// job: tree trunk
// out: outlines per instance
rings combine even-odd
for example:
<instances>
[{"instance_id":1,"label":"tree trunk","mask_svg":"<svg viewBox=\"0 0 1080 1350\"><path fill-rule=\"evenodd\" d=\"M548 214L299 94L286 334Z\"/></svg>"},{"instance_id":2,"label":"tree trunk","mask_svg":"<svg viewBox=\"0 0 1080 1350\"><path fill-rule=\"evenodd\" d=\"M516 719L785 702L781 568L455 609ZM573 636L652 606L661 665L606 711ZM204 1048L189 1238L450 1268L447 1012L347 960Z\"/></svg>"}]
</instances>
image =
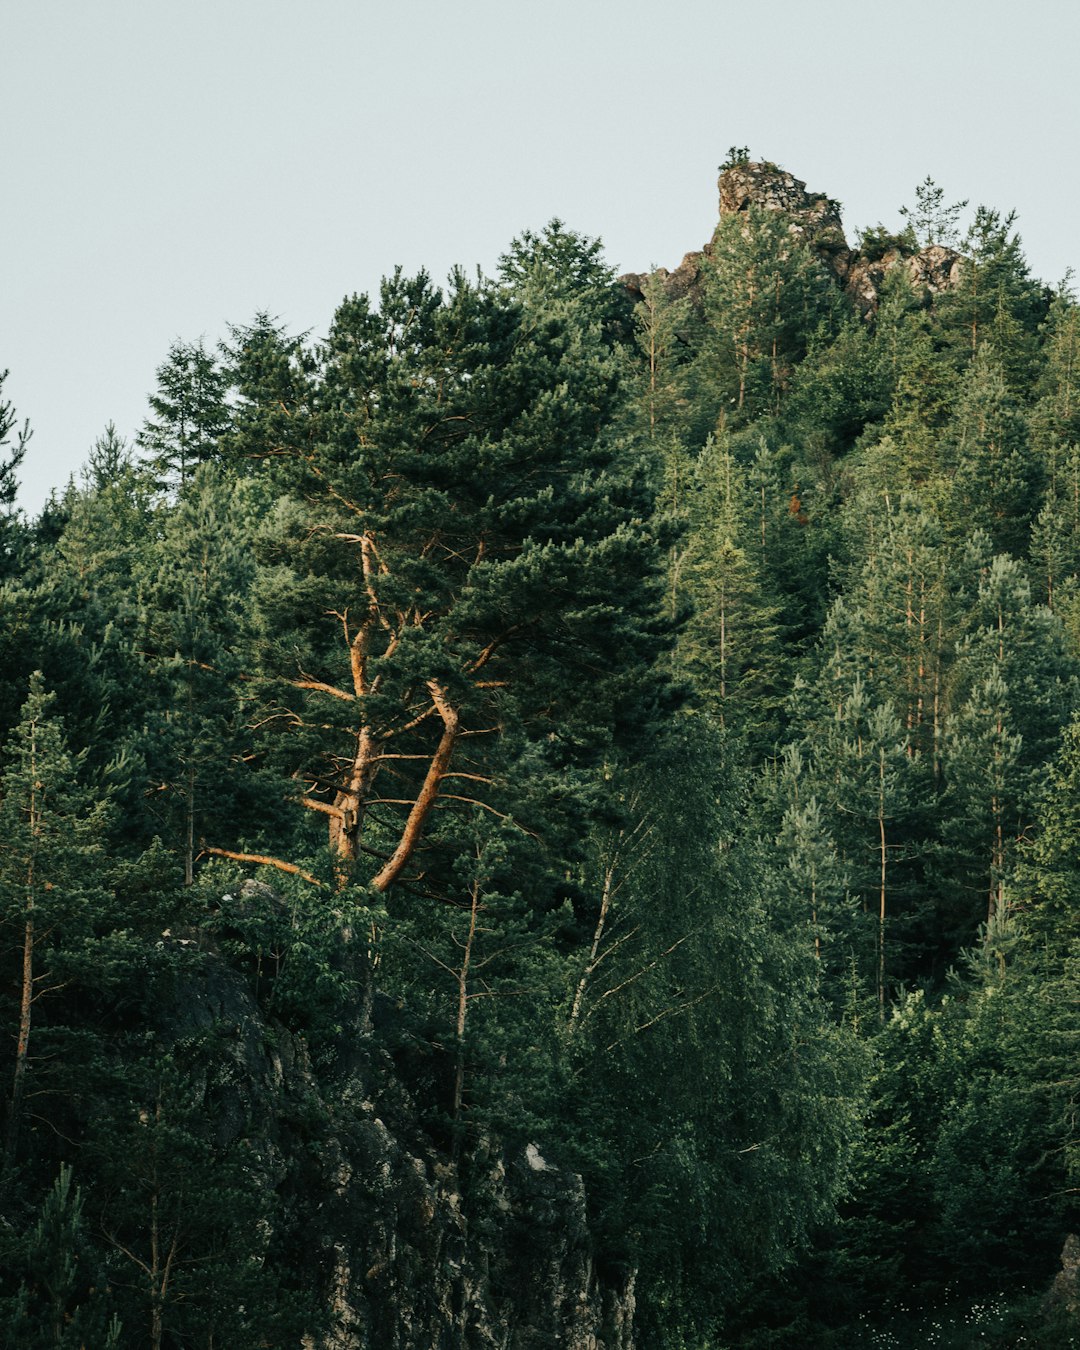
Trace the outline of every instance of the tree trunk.
<instances>
[{"instance_id":1,"label":"tree trunk","mask_svg":"<svg viewBox=\"0 0 1080 1350\"><path fill-rule=\"evenodd\" d=\"M10 1177L15 1162L23 1110L31 1031L34 978L35 928L36 847L41 831L41 817L38 796L37 739L34 725L30 740L31 787L29 805L30 847L25 886L23 944L19 1023L11 1101L5 1152L6 1171Z\"/></svg>"},{"instance_id":2,"label":"tree trunk","mask_svg":"<svg viewBox=\"0 0 1080 1350\"><path fill-rule=\"evenodd\" d=\"M885 827L884 794L885 768L883 751L879 751L879 810L878 814L880 863L879 893L878 940L878 970L877 987L879 1010L879 1019L884 1023L885 1009L885 953L887 854L887 848Z\"/></svg>"},{"instance_id":3,"label":"tree trunk","mask_svg":"<svg viewBox=\"0 0 1080 1350\"><path fill-rule=\"evenodd\" d=\"M476 932L480 890L478 881L474 879L470 889L470 913L468 933L458 974L458 1000L456 1026L457 1042L452 1117L456 1127L459 1122L463 1099L465 1075L465 1034L467 1022L468 998L468 981ZM454 1142L454 1154L456 1159L460 1146L460 1132L455 1129Z\"/></svg>"}]
</instances>

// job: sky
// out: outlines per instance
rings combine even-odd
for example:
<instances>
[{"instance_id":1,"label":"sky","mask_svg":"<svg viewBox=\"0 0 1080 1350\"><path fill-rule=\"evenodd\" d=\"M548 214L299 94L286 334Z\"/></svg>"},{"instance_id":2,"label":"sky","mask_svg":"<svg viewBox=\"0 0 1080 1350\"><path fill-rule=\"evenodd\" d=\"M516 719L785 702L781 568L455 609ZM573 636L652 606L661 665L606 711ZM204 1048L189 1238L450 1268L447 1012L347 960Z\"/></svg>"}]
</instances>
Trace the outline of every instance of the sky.
<instances>
[{"instance_id":1,"label":"sky","mask_svg":"<svg viewBox=\"0 0 1080 1350\"><path fill-rule=\"evenodd\" d=\"M555 217L602 243L617 271L670 267L709 238L717 217L716 171L731 146L745 146L843 203L847 234L879 221L893 228L928 174L954 199L1015 211L1032 272L1053 285L1080 262L1080 183L1073 154L1080 123L1080 7L1068 0L905 0L740 0L489 0L0 0L0 370L10 370L1 394L34 429L19 501L31 515L80 468L109 421L131 439L144 419L156 372L173 340L216 342L263 310L293 330L322 335L344 295L373 289L396 265L442 280L456 263L491 273L512 238Z\"/></svg>"}]
</instances>

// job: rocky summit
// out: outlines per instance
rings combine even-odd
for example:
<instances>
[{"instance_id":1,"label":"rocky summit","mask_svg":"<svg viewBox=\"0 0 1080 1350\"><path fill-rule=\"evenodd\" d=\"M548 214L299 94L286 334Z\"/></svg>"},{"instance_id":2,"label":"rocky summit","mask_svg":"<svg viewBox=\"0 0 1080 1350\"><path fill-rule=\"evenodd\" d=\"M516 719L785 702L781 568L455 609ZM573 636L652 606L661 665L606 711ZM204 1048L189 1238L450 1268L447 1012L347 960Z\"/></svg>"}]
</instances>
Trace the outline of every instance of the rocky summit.
<instances>
[{"instance_id":1,"label":"rocky summit","mask_svg":"<svg viewBox=\"0 0 1080 1350\"><path fill-rule=\"evenodd\" d=\"M936 243L917 249L901 236L890 236L886 247L851 248L843 228L840 202L824 194L808 191L805 182L773 163L744 161L724 166L718 180L719 227L726 218L756 211L780 212L788 218L790 235L817 256L861 313L871 321L876 312L885 275L900 267L923 302L958 284L962 258L956 250ZM714 237L699 250L687 253L675 270L656 269L670 299L686 297L699 307L703 296L702 272L713 252ZM620 278L635 300L640 300L646 273L629 273Z\"/></svg>"}]
</instances>

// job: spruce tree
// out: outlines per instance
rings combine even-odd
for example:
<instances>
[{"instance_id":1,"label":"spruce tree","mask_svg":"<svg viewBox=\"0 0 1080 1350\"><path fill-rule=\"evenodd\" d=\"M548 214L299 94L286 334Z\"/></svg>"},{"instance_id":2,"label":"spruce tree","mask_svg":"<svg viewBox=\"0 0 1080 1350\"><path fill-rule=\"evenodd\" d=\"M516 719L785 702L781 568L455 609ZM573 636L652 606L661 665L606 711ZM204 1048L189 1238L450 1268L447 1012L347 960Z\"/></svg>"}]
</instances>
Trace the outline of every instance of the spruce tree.
<instances>
[{"instance_id":1,"label":"spruce tree","mask_svg":"<svg viewBox=\"0 0 1080 1350\"><path fill-rule=\"evenodd\" d=\"M7 369L0 372L0 581L10 575L17 569L22 530L15 507L18 484L17 473L27 452L32 433L27 419L19 427L17 415L11 401L3 397L3 385L9 374Z\"/></svg>"},{"instance_id":2,"label":"spruce tree","mask_svg":"<svg viewBox=\"0 0 1080 1350\"><path fill-rule=\"evenodd\" d=\"M218 453L218 442L229 427L225 375L200 339L197 343L173 342L166 359L156 372L157 391L148 398L154 417L145 421L138 439L161 486L182 491L200 463L213 459Z\"/></svg>"},{"instance_id":3,"label":"spruce tree","mask_svg":"<svg viewBox=\"0 0 1080 1350\"><path fill-rule=\"evenodd\" d=\"M210 817L239 814L237 794L229 788L229 769L241 755L243 717L238 696L255 566L250 547L260 503L253 484L238 484L213 465L203 465L196 471L186 492L168 518L141 583L140 607L148 660L147 676L157 684L157 700L151 715L152 735L147 750L155 811L183 861L185 884L192 884L198 842Z\"/></svg>"}]
</instances>

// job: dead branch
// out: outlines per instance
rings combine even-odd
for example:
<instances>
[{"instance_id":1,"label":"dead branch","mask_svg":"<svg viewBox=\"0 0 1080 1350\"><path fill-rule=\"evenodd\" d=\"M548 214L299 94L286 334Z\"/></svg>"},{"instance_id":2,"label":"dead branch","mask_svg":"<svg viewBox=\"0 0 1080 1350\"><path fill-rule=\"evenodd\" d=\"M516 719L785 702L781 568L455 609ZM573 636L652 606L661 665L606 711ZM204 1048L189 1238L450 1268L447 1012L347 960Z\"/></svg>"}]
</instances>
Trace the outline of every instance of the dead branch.
<instances>
[{"instance_id":1,"label":"dead branch","mask_svg":"<svg viewBox=\"0 0 1080 1350\"><path fill-rule=\"evenodd\" d=\"M203 844L201 847L199 857L206 855L217 856L236 861L268 866L290 874L299 876L311 884L322 887L322 883L319 879L292 863L266 855L253 854L228 850Z\"/></svg>"},{"instance_id":2,"label":"dead branch","mask_svg":"<svg viewBox=\"0 0 1080 1350\"><path fill-rule=\"evenodd\" d=\"M301 804L311 810L322 813L337 819L344 819L344 813L341 808L318 799L305 796L299 799Z\"/></svg>"},{"instance_id":3,"label":"dead branch","mask_svg":"<svg viewBox=\"0 0 1080 1350\"><path fill-rule=\"evenodd\" d=\"M290 680L286 681L294 688L311 690L325 693L341 700L352 702L356 701L356 696L322 681L307 679L300 680Z\"/></svg>"},{"instance_id":4,"label":"dead branch","mask_svg":"<svg viewBox=\"0 0 1080 1350\"><path fill-rule=\"evenodd\" d=\"M459 732L459 720L457 712L449 703L441 686L433 679L427 682L434 706L443 722L444 729L419 793L407 819L397 847L389 860L372 881L373 888L380 891L386 890L399 876L418 841L426 818L438 794L441 781L448 769Z\"/></svg>"}]
</instances>

